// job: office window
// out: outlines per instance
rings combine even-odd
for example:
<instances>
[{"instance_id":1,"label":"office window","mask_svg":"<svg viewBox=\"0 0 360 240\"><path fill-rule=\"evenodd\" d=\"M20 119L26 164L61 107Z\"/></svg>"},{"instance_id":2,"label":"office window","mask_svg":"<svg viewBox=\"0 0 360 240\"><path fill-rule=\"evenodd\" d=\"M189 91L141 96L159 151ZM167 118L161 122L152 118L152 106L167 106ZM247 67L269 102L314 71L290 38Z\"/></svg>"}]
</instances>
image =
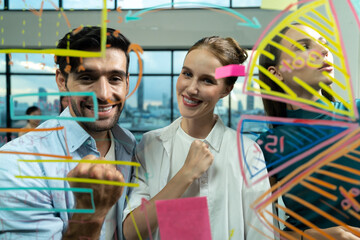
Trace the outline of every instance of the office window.
<instances>
[{"instance_id":1,"label":"office window","mask_svg":"<svg viewBox=\"0 0 360 240\"><path fill-rule=\"evenodd\" d=\"M174 74L180 74L181 72L181 71L185 57L187 53L187 51L175 51L173 57L174 55L173 68Z\"/></svg>"},{"instance_id":2,"label":"office window","mask_svg":"<svg viewBox=\"0 0 360 240\"><path fill-rule=\"evenodd\" d=\"M12 63L11 70L14 73L51 73L55 74L56 66L54 62L54 55L50 54L29 54L15 53L11 55L11 59Z\"/></svg>"},{"instance_id":3,"label":"office window","mask_svg":"<svg viewBox=\"0 0 360 240\"><path fill-rule=\"evenodd\" d=\"M241 115L245 114L250 115L264 115L263 105L261 97L256 97L249 95L244 94L243 91L244 77L239 77L235 84L230 96L231 98L231 114L232 112L231 121L231 127L235 129L237 128L238 121L240 120ZM248 126L252 128L245 131L260 131L254 129L258 129L257 124L253 124L253 126Z\"/></svg>"},{"instance_id":4,"label":"office window","mask_svg":"<svg viewBox=\"0 0 360 240\"><path fill-rule=\"evenodd\" d=\"M6 104L6 80L4 75L0 75L0 126L1 128L5 128L6 126L6 109L7 111Z\"/></svg>"},{"instance_id":5,"label":"office window","mask_svg":"<svg viewBox=\"0 0 360 240\"><path fill-rule=\"evenodd\" d=\"M31 75L11 75L11 91L12 95L17 94L32 93L36 94L39 93L43 93L58 92L58 90L55 79L55 75L53 76ZM42 110L42 115L49 116L57 116L59 113L59 96L39 96L36 95L28 97L15 98L11 104L13 104L13 110L15 116L24 116L27 108L31 106L37 106ZM10 127L20 128L26 125L26 120L12 120L12 126Z\"/></svg>"},{"instance_id":6,"label":"office window","mask_svg":"<svg viewBox=\"0 0 360 240\"><path fill-rule=\"evenodd\" d=\"M146 0L117 0L118 6L122 8L123 9L140 9L152 7L162 5L165 5L161 7L171 7L171 0L150 0L152 1Z\"/></svg>"},{"instance_id":7,"label":"office window","mask_svg":"<svg viewBox=\"0 0 360 240\"><path fill-rule=\"evenodd\" d=\"M236 129L238 123L240 119L242 114L251 115L265 115L262 100L262 98L258 96L254 96L248 95L243 93L243 86L245 77L238 77L238 79L234 86L233 90L230 95L231 99L231 128ZM267 125L258 123L251 122L246 124L243 129L245 132L249 133L249 137L253 137L249 132L261 132L265 130ZM248 66L249 66L253 51L248 49L248 59L242 64L245 66L245 70L248 71ZM258 68L255 68L253 74L256 75L259 73ZM257 62L258 65L258 59Z\"/></svg>"},{"instance_id":8,"label":"office window","mask_svg":"<svg viewBox=\"0 0 360 240\"><path fill-rule=\"evenodd\" d=\"M216 5L226 7L230 7L230 0L200 0L196 1L188 0L174 0L174 7L181 8L189 8L187 7L198 8L211 7L212 5Z\"/></svg>"},{"instance_id":9,"label":"office window","mask_svg":"<svg viewBox=\"0 0 360 240\"><path fill-rule=\"evenodd\" d=\"M0 75L0 128L6 128L6 117L7 113L6 102L6 82L5 77L4 75ZM5 144L8 140L7 133L5 132L0 132L0 147Z\"/></svg>"},{"instance_id":10,"label":"office window","mask_svg":"<svg viewBox=\"0 0 360 240\"><path fill-rule=\"evenodd\" d=\"M261 1L263 0L232 0L232 7L260 7L261 5Z\"/></svg>"},{"instance_id":11,"label":"office window","mask_svg":"<svg viewBox=\"0 0 360 240\"><path fill-rule=\"evenodd\" d=\"M27 10L32 9L39 10L41 7L41 2L43 1L37 0L25 0L27 1L21 0L9 0L9 9L12 10L21 10L25 9ZM55 8L51 3L50 1L44 1L43 8L45 10L51 9L55 9ZM53 1L57 8L58 6L58 1ZM3 2L2 5L4 4Z\"/></svg>"},{"instance_id":12,"label":"office window","mask_svg":"<svg viewBox=\"0 0 360 240\"><path fill-rule=\"evenodd\" d=\"M171 74L171 52L169 51L144 51L144 53L140 56L143 60L144 71L142 72L145 74Z\"/></svg>"},{"instance_id":13,"label":"office window","mask_svg":"<svg viewBox=\"0 0 360 240\"><path fill-rule=\"evenodd\" d=\"M137 53L132 52L131 51L129 55L130 57L129 70L128 70L130 74L138 74L139 72L139 67L138 58L136 54Z\"/></svg>"},{"instance_id":14,"label":"office window","mask_svg":"<svg viewBox=\"0 0 360 240\"><path fill-rule=\"evenodd\" d=\"M121 117L120 122L122 126L127 128L132 131L147 131L163 127L169 125L171 122L170 115L171 117L170 96L171 78L166 76L144 76L136 92L127 100L125 110L123 111L124 115ZM137 81L137 77L130 77L130 92L134 89Z\"/></svg>"},{"instance_id":15,"label":"office window","mask_svg":"<svg viewBox=\"0 0 360 240\"><path fill-rule=\"evenodd\" d=\"M101 9L103 8L103 0L85 0L87 1L81 0L63 0L63 8L66 9L84 10ZM108 0L106 1L107 5L107 9L114 9L115 7L115 0Z\"/></svg>"},{"instance_id":16,"label":"office window","mask_svg":"<svg viewBox=\"0 0 360 240\"><path fill-rule=\"evenodd\" d=\"M143 64L143 73L142 82L137 90L127 101L119 121L120 125L132 131L139 142L143 133L147 131L157 129L169 125L171 121L177 119L180 115L177 102L176 91L176 85L183 63L187 51L183 50L145 50L141 57ZM11 94L49 92L59 92L55 81L53 55L31 54L12 54L11 61L12 61L11 72ZM225 125L230 126L235 129L242 114L260 115L264 114L261 98L246 95L242 93L242 89L244 81L244 77L239 77L231 94L225 98L219 100L214 110L222 119ZM43 115L49 116L56 116L59 112L59 96L49 96L42 98L37 95L27 98L18 98L12 103L14 107L14 112L16 116L23 115L28 107L34 105L38 106L43 110ZM0 55L0 74L1 78L0 93L0 102L1 106L0 113L0 123L5 127L22 127L26 124L26 120L13 120L11 126L6 126L6 101L5 96L6 92L5 71L5 55ZM129 68L130 76L130 92L135 88L139 75L139 65L137 55L131 51ZM246 125L245 131L250 134L251 131L260 132L267 126L252 123ZM249 60L243 64L247 67ZM174 96L171 102L171 92ZM248 51L250 60L251 51Z\"/></svg>"},{"instance_id":17,"label":"office window","mask_svg":"<svg viewBox=\"0 0 360 240\"><path fill-rule=\"evenodd\" d=\"M173 79L173 90L172 88L173 94L173 100L172 104L173 108L173 119L175 120L181 116L178 106L178 104L176 92L176 85L178 77L179 76L174 76Z\"/></svg>"},{"instance_id":18,"label":"office window","mask_svg":"<svg viewBox=\"0 0 360 240\"><path fill-rule=\"evenodd\" d=\"M0 54L0 73L5 73L6 69L6 65L5 54Z\"/></svg>"},{"instance_id":19,"label":"office window","mask_svg":"<svg viewBox=\"0 0 360 240\"><path fill-rule=\"evenodd\" d=\"M1 1L0 4L0 9L4 9L4 1Z\"/></svg>"}]
</instances>

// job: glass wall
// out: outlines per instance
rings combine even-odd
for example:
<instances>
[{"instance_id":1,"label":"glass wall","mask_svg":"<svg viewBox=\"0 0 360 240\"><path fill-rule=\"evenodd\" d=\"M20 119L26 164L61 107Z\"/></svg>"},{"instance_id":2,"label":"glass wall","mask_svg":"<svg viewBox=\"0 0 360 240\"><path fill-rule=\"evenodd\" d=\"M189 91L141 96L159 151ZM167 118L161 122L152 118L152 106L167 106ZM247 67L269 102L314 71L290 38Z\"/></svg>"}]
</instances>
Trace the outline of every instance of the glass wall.
<instances>
[{"instance_id":1,"label":"glass wall","mask_svg":"<svg viewBox=\"0 0 360 240\"><path fill-rule=\"evenodd\" d=\"M115 10L118 6L123 9L142 9L154 7L165 8L169 8L173 7L178 8L198 8L211 7L212 5L216 5L224 7L231 7L235 8L242 7L259 7L261 4L261 0L199 0L195 1L185 0L106 0L107 8ZM103 0L87 0L85 5L83 0L41 0L9 0L9 5L7 6L9 10L27 10L31 9L40 10L43 1L43 10L53 10L59 7L62 7L66 10L88 10L101 9L103 6ZM4 1L0 1L0 9L4 9Z\"/></svg>"},{"instance_id":2,"label":"glass wall","mask_svg":"<svg viewBox=\"0 0 360 240\"><path fill-rule=\"evenodd\" d=\"M172 121L181 116L177 105L176 92L176 82L181 70L186 53L186 50L145 50L141 56L141 60L143 64L143 75L141 83L134 94L128 98L123 112L119 121L120 125L132 131L139 140L144 132L169 125ZM29 54L11 54L10 74L10 90L12 95L28 93L34 94L34 96L23 98L16 98L10 103L13 107L15 116L23 116L27 108L31 106L38 106L42 110L42 114L50 117L58 115L60 109L58 96L48 96L44 97L38 96L38 93L48 93L59 92L55 80L55 66L53 60L53 55ZM219 115L225 124L235 129L242 114L260 115L264 114L261 98L242 94L243 88L244 77L239 77L231 94L218 102L215 109L215 113ZM6 116L7 112L6 105L6 71L5 55L0 55L0 126L18 128L22 127L26 124L26 120L11 120L11 126L6 126ZM129 68L130 76L130 93L134 90L139 78L139 61L135 53L130 54L130 64ZM258 132L263 130L265 126L249 126L248 132L254 131Z\"/></svg>"}]
</instances>

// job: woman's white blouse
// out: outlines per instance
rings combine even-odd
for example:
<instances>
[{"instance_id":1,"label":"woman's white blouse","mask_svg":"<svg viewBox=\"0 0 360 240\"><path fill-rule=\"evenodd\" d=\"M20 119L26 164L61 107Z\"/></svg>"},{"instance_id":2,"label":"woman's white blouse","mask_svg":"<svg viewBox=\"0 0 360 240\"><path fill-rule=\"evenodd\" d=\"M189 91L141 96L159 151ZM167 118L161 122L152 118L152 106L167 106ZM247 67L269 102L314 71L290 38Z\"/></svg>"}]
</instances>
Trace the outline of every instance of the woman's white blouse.
<instances>
[{"instance_id":1,"label":"woman's white blouse","mask_svg":"<svg viewBox=\"0 0 360 240\"><path fill-rule=\"evenodd\" d=\"M230 238L231 232L234 232L230 240L244 239L251 240L268 239L263 234L273 238L274 234L265 226L263 222L252 208L251 204L269 189L270 185L267 179L249 188L245 186L244 180L241 174L238 155L236 136L236 131L225 126L220 118L204 141L208 144L214 158L213 163L205 174L194 183L195 187L189 187L192 197L203 196L207 197L209 211L212 239L217 240L226 240ZM144 134L142 140L136 150L135 158L141 165L138 172L138 176L133 175L132 182L139 183L139 187L133 189L129 197L129 201L124 212L124 220L131 211L141 205L141 198L149 200L155 196L168 182L174 174L173 170L176 165L172 164L172 157L177 144L175 144L176 135L180 126L181 118L179 118L170 125L164 128L148 132ZM244 137L243 143L246 161L254 167L261 169L265 168L265 162L263 159L263 154L256 149L254 141ZM160 239L158 229L153 235L153 239ZM187 152L183 154L183 162L185 161L189 147L188 145ZM265 209L272 213L271 205ZM266 220L272 223L272 217ZM185 197L190 197L188 190Z\"/></svg>"}]
</instances>

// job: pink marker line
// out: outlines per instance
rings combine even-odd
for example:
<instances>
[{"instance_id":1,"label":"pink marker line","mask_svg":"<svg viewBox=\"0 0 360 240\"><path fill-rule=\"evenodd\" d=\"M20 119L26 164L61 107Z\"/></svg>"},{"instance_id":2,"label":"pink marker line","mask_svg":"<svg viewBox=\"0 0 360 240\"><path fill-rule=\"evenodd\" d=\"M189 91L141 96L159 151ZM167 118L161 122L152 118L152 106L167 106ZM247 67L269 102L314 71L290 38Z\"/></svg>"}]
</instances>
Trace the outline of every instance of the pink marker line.
<instances>
[{"instance_id":1,"label":"pink marker line","mask_svg":"<svg viewBox=\"0 0 360 240\"><path fill-rule=\"evenodd\" d=\"M149 239L152 240L152 232L150 226L150 225L147 214L146 207L145 205L149 203L149 201L144 198L142 198L141 201L141 205L140 209L144 212L147 225L147 226L149 233Z\"/></svg>"},{"instance_id":2,"label":"pink marker line","mask_svg":"<svg viewBox=\"0 0 360 240\"><path fill-rule=\"evenodd\" d=\"M217 68L215 72L215 78L217 79L229 77L245 76L245 66L241 65L233 64L229 65Z\"/></svg>"},{"instance_id":3,"label":"pink marker line","mask_svg":"<svg viewBox=\"0 0 360 240\"><path fill-rule=\"evenodd\" d=\"M353 198L354 194L353 196L350 190L349 194L341 185L339 188L340 193L342 194L345 199L345 201L347 200L354 209L358 212L360 211L360 204L356 201L357 200Z\"/></svg>"}]
</instances>

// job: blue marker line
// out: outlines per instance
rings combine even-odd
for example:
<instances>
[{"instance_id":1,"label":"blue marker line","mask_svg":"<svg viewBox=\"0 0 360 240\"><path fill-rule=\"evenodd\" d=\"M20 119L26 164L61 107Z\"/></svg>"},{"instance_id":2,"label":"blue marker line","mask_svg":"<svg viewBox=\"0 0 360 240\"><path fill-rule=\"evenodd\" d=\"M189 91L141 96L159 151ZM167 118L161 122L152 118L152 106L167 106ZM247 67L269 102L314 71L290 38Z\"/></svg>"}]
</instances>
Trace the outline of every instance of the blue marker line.
<instances>
[{"instance_id":1,"label":"blue marker line","mask_svg":"<svg viewBox=\"0 0 360 240\"><path fill-rule=\"evenodd\" d=\"M27 120L31 119L46 120L52 119L65 120L72 120L80 122L93 122L97 120L98 118L98 105L96 96L94 92L65 92L51 93L41 92L41 93L19 94L11 95L10 100L10 109L11 119L14 120ZM51 116L43 116L35 115L31 116L27 115L21 116L15 116L14 107L14 99L17 98L25 97L29 97L31 96L89 96L93 98L94 110L94 117L73 117Z\"/></svg>"},{"instance_id":2,"label":"blue marker line","mask_svg":"<svg viewBox=\"0 0 360 240\"><path fill-rule=\"evenodd\" d=\"M28 188L24 187L20 187L18 188L0 188L0 191L6 191L27 190L41 190L52 191L50 190L57 191L68 191L84 193L90 193L91 199L92 209L67 209L51 208L53 209L45 208L1 208L0 206L0 211L37 211L58 212L62 212L83 213L94 213L95 211L95 207L93 193L93 189L83 188L52 188L36 187Z\"/></svg>"},{"instance_id":3,"label":"blue marker line","mask_svg":"<svg viewBox=\"0 0 360 240\"><path fill-rule=\"evenodd\" d=\"M294 141L301 145L302 145L304 144L302 140L301 142L301 139L299 139L291 135L287 132L282 131L284 136L286 135L287 137L292 139ZM287 131L291 132L295 135L296 133L297 132L292 129L287 129Z\"/></svg>"},{"instance_id":4,"label":"blue marker line","mask_svg":"<svg viewBox=\"0 0 360 240\"><path fill-rule=\"evenodd\" d=\"M290 141L286 141L286 144L288 144L295 148L299 150L301 148L297 147L299 146Z\"/></svg>"},{"instance_id":5,"label":"blue marker line","mask_svg":"<svg viewBox=\"0 0 360 240\"><path fill-rule=\"evenodd\" d=\"M125 22L141 20L142 19L139 15L144 14L147 12L161 8L172 7L176 4L179 5L187 5L192 4L219 9L223 10L245 20L245 22L238 22L237 25L242 26L260 29L262 27L261 26L257 18L255 17L252 18L253 22L248 18L236 11L230 8L217 5L209 3L201 2L180 2L176 3L172 2L172 3L161 4L156 6L144 9L133 14L131 10L130 9L125 17Z\"/></svg>"},{"instance_id":6,"label":"blue marker line","mask_svg":"<svg viewBox=\"0 0 360 240\"><path fill-rule=\"evenodd\" d=\"M264 159L260 158L255 158L256 160L262 162L262 163L266 163Z\"/></svg>"},{"instance_id":7,"label":"blue marker line","mask_svg":"<svg viewBox=\"0 0 360 240\"><path fill-rule=\"evenodd\" d=\"M245 123L264 123L280 125L288 125L301 127L305 128L309 128L311 127L324 134L324 137L322 137L313 143L301 148L295 143L288 140L290 139L294 139L294 137L285 132L280 129L283 134L287 136L287 140L286 143L297 149L297 150L285 156L283 156L277 153L273 155L280 158L272 163L267 165L267 169L268 168L281 163L286 160L291 158L298 154L300 154L325 140L330 138L349 128L347 126L341 127L343 126L323 126L319 125L315 127L312 125L301 123L291 123L293 122L288 123L279 121L270 121L251 119L244 119L241 125L241 129L243 129ZM266 169L266 167L254 173L250 167L245 158L244 163L250 174L251 178L256 176L264 170ZM335 131L331 134L326 133L320 129L328 130L330 129ZM267 133L274 134L273 129L269 129ZM245 155L244 151L244 147L242 144L242 153L244 157Z\"/></svg>"},{"instance_id":8,"label":"blue marker line","mask_svg":"<svg viewBox=\"0 0 360 240\"><path fill-rule=\"evenodd\" d=\"M310 129L305 128L301 129L308 134L312 136L317 139L319 139L320 136L319 136L312 131L308 130ZM315 129L317 128L312 128Z\"/></svg>"},{"instance_id":9,"label":"blue marker line","mask_svg":"<svg viewBox=\"0 0 360 240\"><path fill-rule=\"evenodd\" d=\"M314 140L310 138L303 134L299 133L300 132L293 130L295 131L293 131L295 135L299 136L299 138L302 138L308 141L308 142L312 142ZM303 129L303 127L300 127L301 132Z\"/></svg>"}]
</instances>

